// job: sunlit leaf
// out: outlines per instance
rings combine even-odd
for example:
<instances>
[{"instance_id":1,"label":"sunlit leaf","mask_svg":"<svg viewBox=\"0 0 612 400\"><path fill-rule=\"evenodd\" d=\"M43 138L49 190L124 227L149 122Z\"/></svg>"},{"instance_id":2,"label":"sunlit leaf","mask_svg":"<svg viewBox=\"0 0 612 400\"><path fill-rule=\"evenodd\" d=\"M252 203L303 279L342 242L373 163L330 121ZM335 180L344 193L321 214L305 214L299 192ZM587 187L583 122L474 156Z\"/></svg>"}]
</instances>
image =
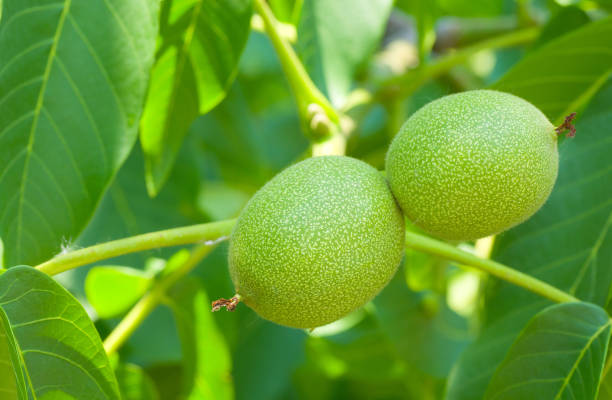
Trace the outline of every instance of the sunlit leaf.
<instances>
[{"instance_id":1,"label":"sunlit leaf","mask_svg":"<svg viewBox=\"0 0 612 400\"><path fill-rule=\"evenodd\" d=\"M5 264L11 266L21 263L36 264L59 252L61 244L75 239L90 219L104 191L129 152L135 140L140 112L152 62L157 28L158 0L92 0L88 1L4 0L0 25L0 167L0 231L5 247Z\"/></svg>"},{"instance_id":2,"label":"sunlit leaf","mask_svg":"<svg viewBox=\"0 0 612 400\"><path fill-rule=\"evenodd\" d=\"M85 292L88 300L100 318L110 318L115 317L127 311L146 291L152 282L152 277L147 273L133 268L117 266L99 266L91 269L88 274L85 283Z\"/></svg>"},{"instance_id":3,"label":"sunlit leaf","mask_svg":"<svg viewBox=\"0 0 612 400\"><path fill-rule=\"evenodd\" d=\"M116 380L96 329L79 302L49 276L30 267L20 266L12 268L0 276L0 306L3 312L3 324L8 324L14 336L14 347L19 356L19 365L15 365L15 357L1 358L1 364L11 364L14 369L23 369L26 377L27 390L32 398L64 399L68 398L81 399L120 399Z\"/></svg>"},{"instance_id":4,"label":"sunlit leaf","mask_svg":"<svg viewBox=\"0 0 612 400\"><path fill-rule=\"evenodd\" d=\"M141 123L140 138L145 155L147 188L150 195L156 195L166 181L190 125L197 116L207 112L223 99L235 75L240 56L248 37L252 9L250 0L215 1L197 0L174 0L167 2L162 14L165 18L161 24L161 44L153 70L146 104Z\"/></svg>"}]
</instances>

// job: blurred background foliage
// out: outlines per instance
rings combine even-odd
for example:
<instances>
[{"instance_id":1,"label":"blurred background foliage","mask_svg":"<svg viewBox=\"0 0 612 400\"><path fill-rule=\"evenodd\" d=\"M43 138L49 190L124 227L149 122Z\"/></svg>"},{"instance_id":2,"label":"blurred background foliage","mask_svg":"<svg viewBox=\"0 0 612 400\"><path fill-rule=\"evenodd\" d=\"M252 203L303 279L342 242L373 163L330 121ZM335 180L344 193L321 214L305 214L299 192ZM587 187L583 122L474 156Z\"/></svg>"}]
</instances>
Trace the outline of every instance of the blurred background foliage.
<instances>
[{"instance_id":1,"label":"blurred background foliage","mask_svg":"<svg viewBox=\"0 0 612 400\"><path fill-rule=\"evenodd\" d=\"M234 294L227 268L227 244L221 244L169 295L121 349L116 360L118 380L126 399L174 399L178 398L267 400L294 399L442 399L446 382L461 353L477 336L482 320L484 278L476 271L466 271L446 261L409 250L395 279L373 302L342 320L310 332L277 326L258 317L247 306L239 306L235 313L209 313L210 300ZM351 118L347 155L362 159L383 170L386 148L403 121L422 105L447 93L485 87L495 82L521 58L551 40L607 15L612 6L610 1L538 0L472 0L458 1L380 0L372 1L274 0L268 1L318 87ZM189 109L189 95L182 95L182 113L172 129L185 129L184 138L176 143L176 156L164 179L152 178L155 196L150 198L145 181L145 155L138 144L106 193L94 217L73 248L155 230L234 217L257 189L282 169L309 154L309 142L302 131L294 99L275 52L255 16L235 73L222 82L209 110ZM124 256L96 266L75 269L60 276L60 281L85 303L103 338L151 282L156 271L184 256L186 250L165 249ZM393 95L392 91L378 91L384 81L438 57L494 36L531 27L541 29L534 40L520 46L479 52L406 96ZM157 56L159 60L176 33L162 24ZM162 19L170 13L172 0L162 2ZM478 251L471 242L460 245L468 251ZM359 101L364 89L374 97ZM107 298L96 298L96 293L105 293Z\"/></svg>"}]
</instances>

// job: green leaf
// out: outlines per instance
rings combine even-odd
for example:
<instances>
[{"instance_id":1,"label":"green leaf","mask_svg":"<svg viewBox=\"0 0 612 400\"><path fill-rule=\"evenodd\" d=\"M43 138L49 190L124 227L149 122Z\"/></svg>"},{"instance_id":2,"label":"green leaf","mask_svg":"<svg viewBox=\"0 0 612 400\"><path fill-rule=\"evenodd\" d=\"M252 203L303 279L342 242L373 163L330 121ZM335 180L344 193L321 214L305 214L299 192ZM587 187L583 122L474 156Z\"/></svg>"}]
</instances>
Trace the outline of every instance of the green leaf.
<instances>
[{"instance_id":1,"label":"green leaf","mask_svg":"<svg viewBox=\"0 0 612 400\"><path fill-rule=\"evenodd\" d=\"M132 364L121 364L115 371L120 391L122 396L122 400L159 400L160 397L153 381L139 366Z\"/></svg>"},{"instance_id":2,"label":"green leaf","mask_svg":"<svg viewBox=\"0 0 612 400\"><path fill-rule=\"evenodd\" d=\"M612 364L609 363L609 357L605 365L603 373L601 378L601 382L599 394L597 398L599 400L612 400L612 368L611 370ZM610 357L610 354L607 355Z\"/></svg>"},{"instance_id":3,"label":"green leaf","mask_svg":"<svg viewBox=\"0 0 612 400\"><path fill-rule=\"evenodd\" d=\"M57 399L71 398L80 399L119 399L118 386L110 364L97 331L81 305L72 295L47 275L30 267L20 266L10 269L0 276L0 306L6 318L2 323L7 324L13 332L20 365L15 365L14 358L2 359L3 363L10 362L14 368L23 368L26 378L28 391L34 398Z\"/></svg>"},{"instance_id":4,"label":"green leaf","mask_svg":"<svg viewBox=\"0 0 612 400\"><path fill-rule=\"evenodd\" d=\"M408 288L405 280L403 271L399 271L394 278L374 300L375 310L374 315L379 319L382 330L390 340L395 347L397 354L413 366L431 375L438 377L446 377L452 366L471 339L468 328L467 320L454 313L433 293L415 293Z\"/></svg>"},{"instance_id":5,"label":"green leaf","mask_svg":"<svg viewBox=\"0 0 612 400\"><path fill-rule=\"evenodd\" d=\"M504 1L500 0L435 0L443 15L448 15L460 17L489 17L498 15L502 13L504 6Z\"/></svg>"},{"instance_id":6,"label":"green leaf","mask_svg":"<svg viewBox=\"0 0 612 400\"><path fill-rule=\"evenodd\" d=\"M161 399L179 399L181 394L181 385L176 383L182 379L182 368L180 362L172 362L168 363L162 363L151 365L146 367L146 374L151 377L154 382L157 391Z\"/></svg>"},{"instance_id":7,"label":"green leaf","mask_svg":"<svg viewBox=\"0 0 612 400\"><path fill-rule=\"evenodd\" d=\"M209 308L210 302L201 286L195 279L185 279L170 290L169 304L174 314L181 343L183 358L183 398L197 400L213 399L214 400L233 399L233 386L231 380L231 357L223 336L217 328Z\"/></svg>"},{"instance_id":8,"label":"green leaf","mask_svg":"<svg viewBox=\"0 0 612 400\"><path fill-rule=\"evenodd\" d=\"M200 180L197 169L197 165L186 148L175 168L170 180L159 195L153 199L148 196L143 178L144 172L144 164L140 147L136 146L120 170L115 179L103 198L93 218L76 243L77 248L90 246L111 240L174 227L203 222L195 209ZM86 299L84 288L86 277L91 266L85 266L64 272L56 278L80 300ZM175 249L157 249L153 250L125 255L111 260L116 265L127 265L137 268L144 265L150 257L168 257L174 253Z\"/></svg>"},{"instance_id":9,"label":"green leaf","mask_svg":"<svg viewBox=\"0 0 612 400\"><path fill-rule=\"evenodd\" d=\"M143 271L127 267L115 266L98 266L91 269L88 274L85 283L85 292L88 300L100 318L110 318L118 316L127 311L147 290L152 282L151 276Z\"/></svg>"},{"instance_id":10,"label":"green leaf","mask_svg":"<svg viewBox=\"0 0 612 400\"><path fill-rule=\"evenodd\" d=\"M296 16L299 16L302 0L269 0L269 4L274 14L277 19L284 22L291 23L294 21Z\"/></svg>"},{"instance_id":11,"label":"green leaf","mask_svg":"<svg viewBox=\"0 0 612 400\"><path fill-rule=\"evenodd\" d=\"M538 51L532 53L517 64L492 87L495 89L512 93L528 100L542 110L554 124L558 124L571 112L579 111L605 82L612 69L612 43L609 39L612 35L612 16L580 28L558 38L541 47Z\"/></svg>"},{"instance_id":12,"label":"green leaf","mask_svg":"<svg viewBox=\"0 0 612 400\"><path fill-rule=\"evenodd\" d=\"M25 385L22 368L20 366L19 355L14 336L7 317L3 310L0 307L0 392L4 400L24 400L27 398Z\"/></svg>"},{"instance_id":13,"label":"green leaf","mask_svg":"<svg viewBox=\"0 0 612 400\"><path fill-rule=\"evenodd\" d=\"M439 0L434 1L428 0L398 0L396 6L414 18L417 33L419 61L423 62L427 59L433 47L436 40L436 36L435 25L438 18L443 14L439 7Z\"/></svg>"},{"instance_id":14,"label":"green leaf","mask_svg":"<svg viewBox=\"0 0 612 400\"><path fill-rule=\"evenodd\" d=\"M158 0L93 0L89 1L5 0L0 27L0 165L0 232L5 244L5 264L11 266L21 263L36 264L59 252L61 243L75 239L91 217L104 191L127 156L135 141L139 116L152 62L157 24Z\"/></svg>"},{"instance_id":15,"label":"green leaf","mask_svg":"<svg viewBox=\"0 0 612 400\"><path fill-rule=\"evenodd\" d=\"M493 256L497 261L539 278L584 300L603 306L607 301L612 275L609 261L612 257L612 237L609 233L612 222L612 173L608 157L612 152L612 142L608 133L612 118L612 80L594 97L576 125L578 132L575 138L563 141L560 147L560 167L558 180L550 198L540 211L531 219L497 238ZM447 400L468 400L482 398L490 378L521 329L531 317L551 303L508 283L496 282L489 289L485 300L484 317L485 325L479 338L464 351L449 380Z\"/></svg>"},{"instance_id":16,"label":"green leaf","mask_svg":"<svg viewBox=\"0 0 612 400\"><path fill-rule=\"evenodd\" d=\"M265 400L282 398L291 382L291 378L298 367L304 360L304 342L306 335L302 330L290 329L263 320L246 309L243 313L251 317L245 318L240 326L239 345L233 350L234 368L234 378L236 394L236 399L255 400ZM262 368L262 360L265 360L265 367Z\"/></svg>"},{"instance_id":17,"label":"green leaf","mask_svg":"<svg viewBox=\"0 0 612 400\"><path fill-rule=\"evenodd\" d=\"M592 304L584 303L568 303L550 306L533 317L515 341L493 377L485 396L486 400L520 399L525 400L556 399L567 398L588 400L595 399L610 337L610 320L605 310Z\"/></svg>"},{"instance_id":18,"label":"green leaf","mask_svg":"<svg viewBox=\"0 0 612 400\"><path fill-rule=\"evenodd\" d=\"M162 16L161 44L152 73L147 100L140 126L140 138L145 157L147 190L151 196L156 196L168 177L185 136L193 120L200 114L206 113L223 99L236 73L239 59L248 37L252 10L251 0L214 1L198 0L168 0Z\"/></svg>"},{"instance_id":19,"label":"green leaf","mask_svg":"<svg viewBox=\"0 0 612 400\"><path fill-rule=\"evenodd\" d=\"M315 329L306 342L306 353L312 363L317 364L328 376L348 378L364 381L372 380L376 381L403 378L404 366L400 358L395 355L394 348L389 339L380 328L377 318L362 310L358 310L344 319L334 323L336 329L341 328L340 332L329 333L325 332L326 327Z\"/></svg>"},{"instance_id":20,"label":"green leaf","mask_svg":"<svg viewBox=\"0 0 612 400\"><path fill-rule=\"evenodd\" d=\"M540 35L532 47L537 48L548 42L568 32L579 28L590 22L590 19L586 13L581 8L574 6L568 6L560 9L546 24L542 29Z\"/></svg>"},{"instance_id":21,"label":"green leaf","mask_svg":"<svg viewBox=\"0 0 612 400\"><path fill-rule=\"evenodd\" d=\"M319 88L326 93L334 105L338 107L343 105L347 95L353 84L353 80L357 72L376 49L382 37L392 6L392 0L305 0L303 6L298 27L298 40L297 47L298 53L310 75Z\"/></svg>"}]
</instances>

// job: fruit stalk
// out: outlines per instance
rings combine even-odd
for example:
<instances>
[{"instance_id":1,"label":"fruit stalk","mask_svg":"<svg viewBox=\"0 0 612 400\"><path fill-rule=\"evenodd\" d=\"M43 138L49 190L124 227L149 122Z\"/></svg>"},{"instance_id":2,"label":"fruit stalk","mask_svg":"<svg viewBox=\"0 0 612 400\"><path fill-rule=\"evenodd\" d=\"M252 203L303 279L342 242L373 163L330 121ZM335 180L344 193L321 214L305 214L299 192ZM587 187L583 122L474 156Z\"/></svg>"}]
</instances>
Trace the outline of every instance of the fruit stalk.
<instances>
[{"instance_id":1,"label":"fruit stalk","mask_svg":"<svg viewBox=\"0 0 612 400\"><path fill-rule=\"evenodd\" d=\"M50 275L54 275L82 265L90 264L97 261L135 252L157 248L211 241L215 241L230 234L236 219L227 220L183 227L153 232L112 241L61 254L37 266L37 269Z\"/></svg>"},{"instance_id":2,"label":"fruit stalk","mask_svg":"<svg viewBox=\"0 0 612 400\"><path fill-rule=\"evenodd\" d=\"M420 234L408 231L406 234L406 246L419 251L439 256L452 261L481 270L501 279L514 284L555 302L576 302L580 300L563 291L543 281L497 262L488 259L484 259L477 256L461 250L452 245L425 236Z\"/></svg>"}]
</instances>

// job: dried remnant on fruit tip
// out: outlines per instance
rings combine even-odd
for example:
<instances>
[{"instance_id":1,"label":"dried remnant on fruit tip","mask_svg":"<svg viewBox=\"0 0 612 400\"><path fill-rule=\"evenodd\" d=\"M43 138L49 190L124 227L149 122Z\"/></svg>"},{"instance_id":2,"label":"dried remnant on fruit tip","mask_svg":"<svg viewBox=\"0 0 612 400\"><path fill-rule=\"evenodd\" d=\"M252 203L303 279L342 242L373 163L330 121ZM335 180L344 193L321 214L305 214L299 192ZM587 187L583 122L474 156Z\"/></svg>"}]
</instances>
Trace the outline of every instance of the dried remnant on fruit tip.
<instances>
[{"instance_id":1,"label":"dried remnant on fruit tip","mask_svg":"<svg viewBox=\"0 0 612 400\"><path fill-rule=\"evenodd\" d=\"M573 112L572 113L565 117L564 122L556 128L555 129L558 135L562 134L563 132L567 130L568 132L565 137L574 137L576 132L575 125L574 127L573 121L575 118L576 114L577 113Z\"/></svg>"},{"instance_id":2,"label":"dried remnant on fruit tip","mask_svg":"<svg viewBox=\"0 0 612 400\"><path fill-rule=\"evenodd\" d=\"M547 199L555 183L558 166L557 137L554 127L542 112L525 100L511 94L489 90L475 90L442 97L424 106L409 118L393 141L387 153L386 169L391 188L407 218L431 234L449 240L469 240L496 234L522 222L535 213ZM562 127L570 130L571 115Z\"/></svg>"},{"instance_id":3,"label":"dried remnant on fruit tip","mask_svg":"<svg viewBox=\"0 0 612 400\"><path fill-rule=\"evenodd\" d=\"M210 311L214 312L218 311L222 308L225 307L226 310L231 312L235 310L237 306L240 301L240 295L237 294L230 299L221 298L212 302L212 310Z\"/></svg>"},{"instance_id":4,"label":"dried remnant on fruit tip","mask_svg":"<svg viewBox=\"0 0 612 400\"><path fill-rule=\"evenodd\" d=\"M340 156L322 156L305 160L281 172L254 195L242 212L232 232L229 250L229 264L231 277L241 296L241 300L264 318L279 324L299 328L312 328L332 322L365 304L385 286L396 271L403 254L405 229L403 216L392 195L385 179L376 169L359 160Z\"/></svg>"}]
</instances>

